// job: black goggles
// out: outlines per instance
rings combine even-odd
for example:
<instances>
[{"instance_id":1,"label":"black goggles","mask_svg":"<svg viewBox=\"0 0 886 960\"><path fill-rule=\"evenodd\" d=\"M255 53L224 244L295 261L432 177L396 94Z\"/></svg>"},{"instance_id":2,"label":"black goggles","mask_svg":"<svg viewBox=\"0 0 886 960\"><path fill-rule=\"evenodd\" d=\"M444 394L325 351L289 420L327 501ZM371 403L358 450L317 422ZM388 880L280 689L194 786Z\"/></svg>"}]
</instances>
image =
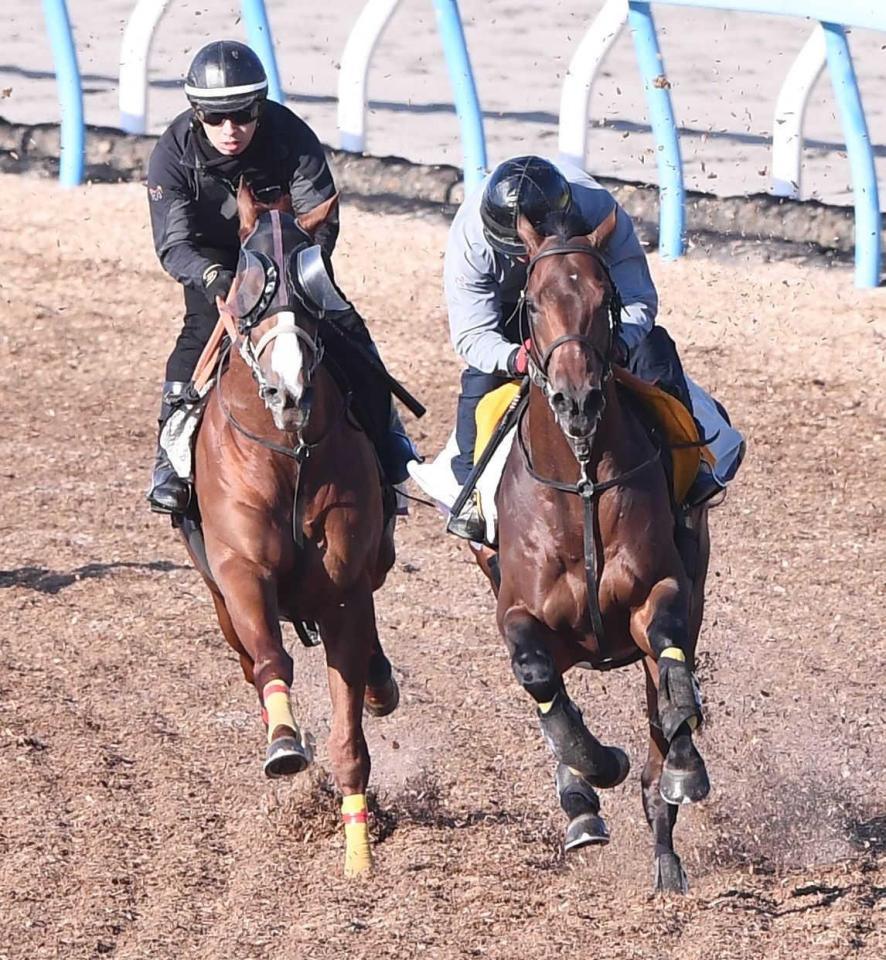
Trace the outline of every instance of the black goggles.
<instances>
[{"instance_id":1,"label":"black goggles","mask_svg":"<svg viewBox=\"0 0 886 960\"><path fill-rule=\"evenodd\" d=\"M217 111L207 110L198 106L195 111L197 118L202 122L210 126L221 126L226 120L230 120L233 125L244 126L258 119L261 107L260 102L255 102L248 107L237 110Z\"/></svg>"}]
</instances>

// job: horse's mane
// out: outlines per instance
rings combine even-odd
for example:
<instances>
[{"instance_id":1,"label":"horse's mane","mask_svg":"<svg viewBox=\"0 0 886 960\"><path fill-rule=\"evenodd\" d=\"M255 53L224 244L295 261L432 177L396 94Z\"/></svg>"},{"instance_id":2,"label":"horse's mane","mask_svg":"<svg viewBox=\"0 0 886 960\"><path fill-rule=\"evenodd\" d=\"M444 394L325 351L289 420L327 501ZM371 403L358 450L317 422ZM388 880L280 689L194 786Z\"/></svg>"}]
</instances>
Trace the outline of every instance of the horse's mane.
<instances>
[{"instance_id":1,"label":"horse's mane","mask_svg":"<svg viewBox=\"0 0 886 960\"><path fill-rule=\"evenodd\" d=\"M582 235L588 232L582 228L582 224L575 215L569 212L558 211L550 215L545 221L541 231L545 237L555 237L559 243L565 244L575 237Z\"/></svg>"}]
</instances>

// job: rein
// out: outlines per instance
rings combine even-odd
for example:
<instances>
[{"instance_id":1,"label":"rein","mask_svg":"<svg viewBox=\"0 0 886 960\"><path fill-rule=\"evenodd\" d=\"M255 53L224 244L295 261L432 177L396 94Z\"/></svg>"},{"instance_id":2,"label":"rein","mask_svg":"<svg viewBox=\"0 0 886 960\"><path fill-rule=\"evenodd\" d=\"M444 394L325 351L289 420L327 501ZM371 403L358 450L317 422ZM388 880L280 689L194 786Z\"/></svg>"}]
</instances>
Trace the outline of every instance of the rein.
<instances>
[{"instance_id":1,"label":"rein","mask_svg":"<svg viewBox=\"0 0 886 960\"><path fill-rule=\"evenodd\" d=\"M225 398L222 386L225 364L231 353L233 342L229 341L219 359L219 370L216 386L219 405L228 424L239 433L267 450L281 454L294 461L299 468L296 472L295 485L293 496L292 529L293 539L297 547L302 548L304 539L300 517L300 499L299 495L302 475L301 465L310 458L311 452L323 442L332 430L331 425L318 440L309 443L304 441L300 432L296 432L297 444L293 447L288 447L253 432L243 425L235 416ZM244 362L253 367L244 355Z\"/></svg>"},{"instance_id":2,"label":"rein","mask_svg":"<svg viewBox=\"0 0 886 960\"><path fill-rule=\"evenodd\" d=\"M599 582L596 551L597 517L594 507L595 500L605 491L624 484L660 459L661 450L657 446L653 455L622 474L604 481L593 481L589 472L590 460L578 460L582 476L576 483L571 484L543 476L534 469L529 451L523 436L523 422L528 405L521 410L518 420L516 433L525 468L532 479L544 486L564 493L580 496L583 506L583 548L588 610L593 630L598 642L602 643L604 631L599 602Z\"/></svg>"},{"instance_id":3,"label":"rein","mask_svg":"<svg viewBox=\"0 0 886 960\"><path fill-rule=\"evenodd\" d=\"M580 456L573 451L581 472L581 478L575 483L566 483L539 474L534 468L528 447L523 435L523 424L528 404L519 413L516 430L517 439L525 467L531 478L542 485L560 492L581 497L583 507L583 548L588 610L593 631L599 644L603 642L604 630L599 602L599 581L596 550L597 516L593 506L602 492L626 483L659 460L661 451L657 446L653 455L622 474L604 481L594 481L590 474L590 455L593 445L587 446L587 457ZM621 302L607 267L595 248L565 243L538 253L530 259L527 269L527 277L523 292L523 302L533 268L540 259L550 256L583 253L591 256L602 266L613 292L608 299L610 323L608 348L605 354L584 334L568 334L558 337L540 354L539 361L531 360L530 378L547 396L549 384L547 369L552 355L557 348L567 342L577 342L589 347L598 355L604 367L603 384L612 376L612 350L620 325ZM528 328L534 353L539 354L530 320Z\"/></svg>"}]
</instances>

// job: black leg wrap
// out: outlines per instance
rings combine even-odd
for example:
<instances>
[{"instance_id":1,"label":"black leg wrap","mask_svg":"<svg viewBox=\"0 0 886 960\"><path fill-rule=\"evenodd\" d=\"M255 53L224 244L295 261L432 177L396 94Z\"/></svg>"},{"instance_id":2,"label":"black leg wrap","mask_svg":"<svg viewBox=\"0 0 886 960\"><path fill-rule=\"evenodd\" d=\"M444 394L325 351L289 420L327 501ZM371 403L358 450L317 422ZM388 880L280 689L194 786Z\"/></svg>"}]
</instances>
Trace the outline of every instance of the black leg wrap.
<instances>
[{"instance_id":1,"label":"black leg wrap","mask_svg":"<svg viewBox=\"0 0 886 960\"><path fill-rule=\"evenodd\" d=\"M625 753L618 748L606 747L599 743L585 727L580 710L569 698L562 689L556 695L547 712L538 711L541 730L547 744L559 762L578 771L594 786L606 788L615 786L625 778L629 770L629 762Z\"/></svg>"},{"instance_id":2,"label":"black leg wrap","mask_svg":"<svg viewBox=\"0 0 886 960\"><path fill-rule=\"evenodd\" d=\"M599 798L589 782L566 765L561 763L557 770L556 783L561 807L569 818L564 837L564 849L568 852L592 845L604 845L609 842L609 834L605 823L599 815Z\"/></svg>"},{"instance_id":3,"label":"black leg wrap","mask_svg":"<svg viewBox=\"0 0 886 960\"><path fill-rule=\"evenodd\" d=\"M663 656L659 661L658 718L664 735L670 742L681 724L694 718L701 722L701 704L697 684L688 666L685 662Z\"/></svg>"},{"instance_id":4,"label":"black leg wrap","mask_svg":"<svg viewBox=\"0 0 886 960\"><path fill-rule=\"evenodd\" d=\"M564 763L559 763L556 775L556 786L561 807L566 815L571 819L583 814L589 813L598 814L600 807L599 797L593 787L586 779Z\"/></svg>"}]
</instances>

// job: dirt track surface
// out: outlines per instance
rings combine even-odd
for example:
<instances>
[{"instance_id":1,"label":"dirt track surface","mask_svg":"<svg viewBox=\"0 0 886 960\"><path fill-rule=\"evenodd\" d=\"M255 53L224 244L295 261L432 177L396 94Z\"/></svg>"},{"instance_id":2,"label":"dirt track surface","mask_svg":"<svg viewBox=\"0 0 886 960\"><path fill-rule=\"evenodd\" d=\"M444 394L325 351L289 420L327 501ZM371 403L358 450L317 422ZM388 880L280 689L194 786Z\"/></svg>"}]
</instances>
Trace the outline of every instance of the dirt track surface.
<instances>
[{"instance_id":1,"label":"dirt track surface","mask_svg":"<svg viewBox=\"0 0 886 960\"><path fill-rule=\"evenodd\" d=\"M263 736L255 701L215 623L208 595L167 524L144 506L162 367L179 325L179 293L152 256L142 189L135 185L64 192L44 181L0 177L0 215L8 233L0 274L0 612L0 958L155 958L542 957L880 960L886 953L886 791L884 787L884 615L883 292L854 292L848 272L752 261L652 263L663 301L662 320L676 336L690 374L716 391L748 437L750 456L725 505L712 515L713 551L700 669L709 723L700 741L715 787L708 802L680 813L676 839L693 887L684 899L649 899L651 846L638 795L645 744L642 670L570 674L568 685L595 733L629 750L634 768L625 783L602 798L613 841L606 849L564 859L551 762L493 625L491 595L461 544L443 536L438 516L420 506L398 532L399 561L377 601L382 634L404 696L395 716L367 722L377 800L375 875L356 884L342 878L343 840L324 765L328 702L321 653L294 647L298 717L319 741L314 772L278 785L262 777ZM432 410L413 430L425 452L436 453L451 425L458 368L448 345L439 287L445 225L408 217L371 215L346 207L336 271L345 290L371 322L386 358Z\"/></svg>"}]
</instances>

